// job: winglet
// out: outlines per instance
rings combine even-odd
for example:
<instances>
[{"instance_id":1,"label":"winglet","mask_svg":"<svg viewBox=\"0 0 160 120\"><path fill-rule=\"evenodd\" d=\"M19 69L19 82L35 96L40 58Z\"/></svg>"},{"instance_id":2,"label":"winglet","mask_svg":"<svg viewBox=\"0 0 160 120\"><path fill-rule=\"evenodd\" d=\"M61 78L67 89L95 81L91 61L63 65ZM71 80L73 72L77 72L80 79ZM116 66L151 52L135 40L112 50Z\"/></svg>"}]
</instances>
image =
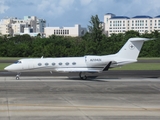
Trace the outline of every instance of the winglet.
<instances>
[{"instance_id":1,"label":"winglet","mask_svg":"<svg viewBox=\"0 0 160 120\"><path fill-rule=\"evenodd\" d=\"M109 62L107 66L106 64L106 67L104 67L103 71L108 71L108 69L109 69L112 62Z\"/></svg>"}]
</instances>

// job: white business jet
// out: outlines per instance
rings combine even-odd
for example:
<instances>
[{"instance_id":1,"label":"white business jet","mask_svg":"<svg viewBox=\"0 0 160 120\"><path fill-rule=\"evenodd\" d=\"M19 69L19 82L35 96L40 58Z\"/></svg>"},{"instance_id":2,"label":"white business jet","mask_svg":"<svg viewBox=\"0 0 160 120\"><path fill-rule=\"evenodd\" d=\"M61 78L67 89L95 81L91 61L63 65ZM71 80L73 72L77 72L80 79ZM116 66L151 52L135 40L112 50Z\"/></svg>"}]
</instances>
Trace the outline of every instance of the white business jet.
<instances>
[{"instance_id":1,"label":"white business jet","mask_svg":"<svg viewBox=\"0 0 160 120\"><path fill-rule=\"evenodd\" d=\"M83 57L71 57L51 58L42 58L44 57L38 58L20 59L15 63L8 66L4 68L5 70L13 72L17 72L16 79L19 79L20 73L23 72L30 72L37 71L35 72L44 71L48 71L53 72L51 71L62 72L78 72L79 74L80 79L87 79L88 76L85 74L90 73L99 73L105 71L106 71L110 68L112 68L120 66L131 63L137 62L137 58L143 45L144 41L152 40L153 39L143 38L130 38L120 50L119 52L115 54L99 56L93 55L87 55Z\"/></svg>"}]
</instances>

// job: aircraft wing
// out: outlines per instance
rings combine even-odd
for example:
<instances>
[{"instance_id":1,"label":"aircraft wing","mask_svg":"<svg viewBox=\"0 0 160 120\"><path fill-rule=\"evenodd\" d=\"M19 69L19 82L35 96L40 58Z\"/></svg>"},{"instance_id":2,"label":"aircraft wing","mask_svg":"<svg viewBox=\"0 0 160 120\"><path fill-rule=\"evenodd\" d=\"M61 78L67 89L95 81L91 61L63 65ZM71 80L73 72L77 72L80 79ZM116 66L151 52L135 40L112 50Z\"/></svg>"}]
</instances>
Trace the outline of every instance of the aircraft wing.
<instances>
[{"instance_id":1,"label":"aircraft wing","mask_svg":"<svg viewBox=\"0 0 160 120\"><path fill-rule=\"evenodd\" d=\"M100 70L89 70L86 68L57 68L56 71L59 72L85 72L98 73L102 71Z\"/></svg>"}]
</instances>

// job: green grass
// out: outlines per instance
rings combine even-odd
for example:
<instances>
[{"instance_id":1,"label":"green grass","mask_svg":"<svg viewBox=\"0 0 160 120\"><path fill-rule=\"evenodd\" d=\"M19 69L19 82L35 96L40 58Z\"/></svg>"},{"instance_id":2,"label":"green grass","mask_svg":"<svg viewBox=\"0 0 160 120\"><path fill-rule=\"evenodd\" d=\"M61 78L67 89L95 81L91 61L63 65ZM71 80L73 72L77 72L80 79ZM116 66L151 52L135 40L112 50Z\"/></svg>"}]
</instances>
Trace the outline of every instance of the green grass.
<instances>
[{"instance_id":1,"label":"green grass","mask_svg":"<svg viewBox=\"0 0 160 120\"><path fill-rule=\"evenodd\" d=\"M151 57L145 58L141 57L143 58L138 58L138 60L155 60L160 59L160 57Z\"/></svg>"},{"instance_id":2,"label":"green grass","mask_svg":"<svg viewBox=\"0 0 160 120\"><path fill-rule=\"evenodd\" d=\"M4 70L5 67L11 64L12 63L0 63L0 70Z\"/></svg>"},{"instance_id":3,"label":"green grass","mask_svg":"<svg viewBox=\"0 0 160 120\"><path fill-rule=\"evenodd\" d=\"M0 57L0 60L18 60L22 58L19 57Z\"/></svg>"},{"instance_id":4,"label":"green grass","mask_svg":"<svg viewBox=\"0 0 160 120\"><path fill-rule=\"evenodd\" d=\"M131 63L133 64L128 64L121 67L114 68L111 70L160 70L160 63Z\"/></svg>"}]
</instances>

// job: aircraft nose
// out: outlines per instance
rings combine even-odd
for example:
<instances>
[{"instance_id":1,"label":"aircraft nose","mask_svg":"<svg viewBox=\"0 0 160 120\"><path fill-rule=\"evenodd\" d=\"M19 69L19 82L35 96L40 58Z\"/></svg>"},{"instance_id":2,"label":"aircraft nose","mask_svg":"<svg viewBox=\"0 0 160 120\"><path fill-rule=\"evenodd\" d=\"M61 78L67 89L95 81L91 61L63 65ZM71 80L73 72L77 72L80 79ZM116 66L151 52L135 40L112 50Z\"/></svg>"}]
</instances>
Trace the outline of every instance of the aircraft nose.
<instances>
[{"instance_id":1,"label":"aircraft nose","mask_svg":"<svg viewBox=\"0 0 160 120\"><path fill-rule=\"evenodd\" d=\"M9 70L8 67L8 66L3 69L8 71Z\"/></svg>"},{"instance_id":2,"label":"aircraft nose","mask_svg":"<svg viewBox=\"0 0 160 120\"><path fill-rule=\"evenodd\" d=\"M10 66L8 66L4 68L4 70L9 71L13 70L12 69L12 67Z\"/></svg>"}]
</instances>

